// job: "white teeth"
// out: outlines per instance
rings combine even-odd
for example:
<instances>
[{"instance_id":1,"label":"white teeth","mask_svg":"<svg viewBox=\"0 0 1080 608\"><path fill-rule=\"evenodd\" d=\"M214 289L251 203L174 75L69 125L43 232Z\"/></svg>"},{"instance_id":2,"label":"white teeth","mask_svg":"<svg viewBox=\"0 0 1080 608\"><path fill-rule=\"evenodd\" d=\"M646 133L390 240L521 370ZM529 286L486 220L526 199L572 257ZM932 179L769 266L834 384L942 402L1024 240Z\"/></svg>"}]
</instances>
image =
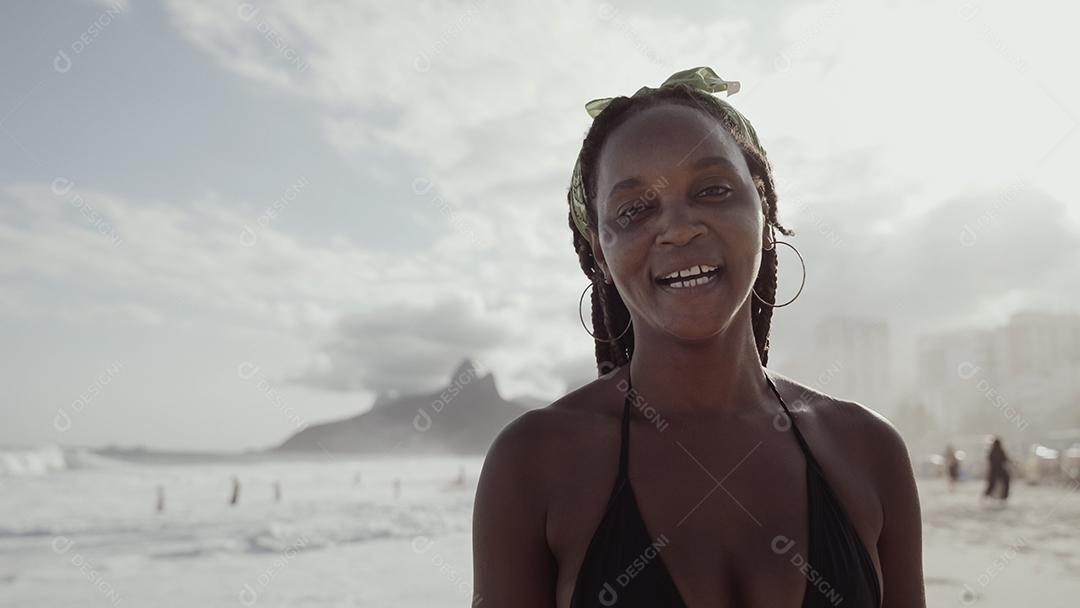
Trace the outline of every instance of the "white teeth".
<instances>
[{"instance_id":1,"label":"white teeth","mask_svg":"<svg viewBox=\"0 0 1080 608\"><path fill-rule=\"evenodd\" d=\"M709 265L695 265L685 269L670 273L660 278L667 279L692 276L715 270L718 267Z\"/></svg>"},{"instance_id":2,"label":"white teeth","mask_svg":"<svg viewBox=\"0 0 1080 608\"><path fill-rule=\"evenodd\" d=\"M715 280L715 276L707 276L685 281L678 281L669 285L669 287L676 288L678 289L692 287L704 284Z\"/></svg>"}]
</instances>

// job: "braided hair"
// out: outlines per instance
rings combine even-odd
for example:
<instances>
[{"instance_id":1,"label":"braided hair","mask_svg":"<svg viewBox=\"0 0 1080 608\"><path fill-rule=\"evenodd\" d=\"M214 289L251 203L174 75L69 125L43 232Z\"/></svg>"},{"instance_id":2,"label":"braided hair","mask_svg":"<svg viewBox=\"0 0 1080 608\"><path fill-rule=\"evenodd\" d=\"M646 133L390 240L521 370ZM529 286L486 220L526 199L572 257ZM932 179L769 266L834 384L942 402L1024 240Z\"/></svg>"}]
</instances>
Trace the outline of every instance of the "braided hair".
<instances>
[{"instance_id":1,"label":"braided hair","mask_svg":"<svg viewBox=\"0 0 1080 608\"><path fill-rule=\"evenodd\" d=\"M752 144L709 94L682 85L657 89L647 94L633 97L616 97L593 121L586 135L579 156L582 177L586 193L586 204L589 226L598 226L595 202L597 185L596 167L601 147L610 133L632 116L644 110L665 104L678 104L701 110L714 117L731 133L742 153L763 203L766 223L785 235L793 235L794 231L781 225L777 217L777 198L770 163ZM606 283L593 255L590 243L577 229L570 211L568 221L581 268L592 283L591 298L593 332L598 373L602 375L612 368L624 365L630 361L634 348L634 332L627 330L619 339L613 340L630 324L630 314L614 284ZM751 296L751 313L753 333L762 364L767 366L772 308ZM776 250L762 250L762 259L754 289L760 297L770 302L775 302L778 264Z\"/></svg>"}]
</instances>

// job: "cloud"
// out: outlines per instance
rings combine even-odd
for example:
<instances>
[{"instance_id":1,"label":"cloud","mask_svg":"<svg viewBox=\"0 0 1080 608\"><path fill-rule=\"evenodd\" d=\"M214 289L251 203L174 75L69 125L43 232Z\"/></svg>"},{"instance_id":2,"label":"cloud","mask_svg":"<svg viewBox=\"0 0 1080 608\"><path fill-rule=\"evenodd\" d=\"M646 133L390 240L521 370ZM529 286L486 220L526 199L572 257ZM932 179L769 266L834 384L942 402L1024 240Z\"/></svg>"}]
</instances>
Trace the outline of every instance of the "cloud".
<instances>
[{"instance_id":1,"label":"cloud","mask_svg":"<svg viewBox=\"0 0 1080 608\"><path fill-rule=\"evenodd\" d=\"M1069 191L1041 192L1033 170L1071 123L1056 98L1062 86L1033 68L1062 62L1025 44L1035 33L1012 26L988 5L973 19L934 3L857 5L825 0L817 3L771 3L737 18L702 19L709 10L657 11L640 3L568 2L538 11L499 4L436 3L405 27L402 15L349 5L330 8L316 20L300 4L266 4L266 10L304 30L301 39L313 41L311 83L294 87L293 94L314 101L329 125L350 124L348 131L326 128L341 153L358 166L393 150L433 187L439 202L423 197L413 216L450 224L437 249L476 262L468 285L489 304L508 299L507 294L531 294L514 302L517 319L545 319L561 328L557 336L519 336L526 343L544 340L559 363L519 352L501 351L526 391L576 381L578 368L591 375L590 343L578 336L572 301L583 281L570 248L564 203L569 167L588 122L580 106L585 99L634 91L688 65L711 65L748 86L732 101L754 120L774 163L781 192L781 217L800 234L793 241L808 259L808 285L798 305L777 315L777 327L799 344L811 344L806 331L822 316L836 313L887 317L902 340L906 329L928 330L945 323L989 322L1003 313L994 306L1014 307L1046 300L1055 287L1047 278L1073 260L1071 233L1061 215ZM1033 270L999 259L1010 246L1038 251L1047 245L1029 232L1002 238L988 227L974 249L958 243L965 222L975 222L1011 182L1028 175L1028 185L995 226L1026 226L1015 213L1036 210L1062 249L1048 270ZM987 87L1006 82L1026 87L1024 95L988 95ZM781 278L788 287L799 278L794 256L785 256ZM362 38L344 24L358 23L360 10L371 24ZM202 47L219 60L226 51L211 40ZM383 60L356 66L355 55L377 54ZM266 64L271 58L262 53L246 59ZM920 31L920 45L910 45L910 32Z\"/></svg>"},{"instance_id":2,"label":"cloud","mask_svg":"<svg viewBox=\"0 0 1080 608\"><path fill-rule=\"evenodd\" d=\"M913 345L920 335L956 327L988 326L1005 322L1011 313L1025 309L1074 310L1074 286L1080 282L1080 233L1066 221L1069 205L1020 177L950 197L935 206L923 209L899 208L893 219L886 221L857 211L874 196L819 200L801 205L788 225L803 229L788 240L798 247L806 261L806 287L797 301L773 314L775 361L796 362L815 359L813 329L818 320L831 314L888 321L900 375L913 364ZM782 248L779 298L786 300L793 294L801 273L794 255ZM895 202L882 192L884 202Z\"/></svg>"},{"instance_id":3,"label":"cloud","mask_svg":"<svg viewBox=\"0 0 1080 608\"><path fill-rule=\"evenodd\" d=\"M640 20L627 13L625 24L604 14L597 3L575 1L543 7L527 3L436 2L408 13L360 3L312 4L289 2L259 2L262 16L273 21L311 65L303 74L292 74L248 23L236 17L234 7L215 2L175 2L169 5L179 32L222 66L254 82L308 101L311 113L322 116L325 137L353 167L382 181L402 172L387 166L388 158L408 167L409 181L420 179L433 185L444 204L419 206L416 212L469 225L486 251L509 267L522 266L551 251L570 256L564 199L574 158L589 120L582 106L586 98L638 86L643 73L658 81L702 56L738 56L751 33L722 22L698 26L681 18ZM672 66L655 64L642 45L645 40L670 40L663 51ZM443 248L459 251L468 238L444 243ZM689 26L702 35L685 36Z\"/></svg>"},{"instance_id":4,"label":"cloud","mask_svg":"<svg viewBox=\"0 0 1080 608\"><path fill-rule=\"evenodd\" d=\"M409 194L399 200L367 201L378 212L399 211L431 238L395 251L340 239L300 239L285 221L258 227L255 247L245 246L241 237L265 209L242 205L230 211L211 195L201 200L130 201L102 191L86 195L123 240L117 252L66 206L36 204L51 197L40 184L7 191L24 207L2 238L14 255L0 260L0 270L21 276L15 309L43 278L112 289L168 320L172 311L195 309L299 331L345 328L334 319L363 319L431 298L431 294L467 293L478 302L449 310L465 315L487 310L500 331L475 329L505 342L483 342L501 378L518 378L522 389L550 388L589 358L590 343L577 326L575 303L584 281L571 248L564 198L573 158L589 122L581 104L592 97L629 93L690 65L710 65L746 86L733 101L754 120L778 172L782 219L800 233L794 241L808 258L809 276L801 312L786 308L781 317L807 323L832 310L866 311L922 322L940 311L961 320L967 305L988 316L995 301L1017 302L1054 288L1045 274L1009 268L1014 285L977 274L1001 272L970 251L947 250L965 218L979 217L972 186L1005 175L1024 175L1069 125L1067 113L1036 85L1047 82L1066 104L1073 93L1036 70L1038 59L1057 66L1024 29L1008 29L989 8L967 21L933 3L867 6L833 2L761 4L739 18L710 14L706 5L681 11L656 11L648 4L570 1L545 7L486 2L435 2L406 13L369 3L221 2L200 0L168 3L171 22L184 39L258 91L291 99L322 128L320 134L360 176ZM348 371L349 359L330 347L308 380L339 390L381 381ZM424 383L466 353L451 353L434 343L419 343L422 371L414 376L386 367L391 383ZM1056 213L1069 185L1060 185L1030 203ZM988 85L1027 82L1025 95L987 95ZM996 43L1004 32L1028 64L1024 71ZM785 286L798 278L787 258L781 274ZM980 248L999 242L992 228L979 237ZM926 279L934 272L955 272L951 283ZM953 295L935 295L959 282L965 289ZM24 258L37 279L16 268ZM918 30L921 44L911 47L910 32ZM953 254L934 258L935 246ZM892 316L892 303L909 303Z\"/></svg>"},{"instance_id":5,"label":"cloud","mask_svg":"<svg viewBox=\"0 0 1080 608\"><path fill-rule=\"evenodd\" d=\"M143 323L161 322L164 318L202 314L217 315L224 322L278 327L283 329L327 327L334 311L339 314L368 302L379 302L380 293L371 286L427 276L423 257L404 259L346 244L310 244L284 232L285 226L257 222L262 210L249 205L226 206L212 196L190 201L135 201L107 192L68 185L58 189L54 184L20 183L0 190L4 211L0 219L0 273L18 287L18 301L7 306L35 316L67 311L69 318L97 318L124 310L127 317ZM67 293L67 298L51 297L57 289Z\"/></svg>"},{"instance_id":6,"label":"cloud","mask_svg":"<svg viewBox=\"0 0 1080 608\"><path fill-rule=\"evenodd\" d=\"M502 345L509 336L502 323L494 319L477 297L448 297L438 301L382 307L343 316L334 326L320 351L309 369L292 377L290 381L335 391L371 390L416 393L442 386L452 369L465 356L481 359L493 348Z\"/></svg>"}]
</instances>

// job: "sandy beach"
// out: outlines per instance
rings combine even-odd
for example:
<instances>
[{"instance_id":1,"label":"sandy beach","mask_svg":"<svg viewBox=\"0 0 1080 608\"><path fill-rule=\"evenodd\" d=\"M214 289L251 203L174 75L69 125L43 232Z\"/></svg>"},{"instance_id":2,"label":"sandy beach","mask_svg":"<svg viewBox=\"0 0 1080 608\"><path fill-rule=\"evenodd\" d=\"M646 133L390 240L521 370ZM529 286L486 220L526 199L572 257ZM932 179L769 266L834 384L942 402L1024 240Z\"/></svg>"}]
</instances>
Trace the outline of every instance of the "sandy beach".
<instances>
[{"instance_id":1,"label":"sandy beach","mask_svg":"<svg viewBox=\"0 0 1080 608\"><path fill-rule=\"evenodd\" d=\"M1006 507L1002 508L978 502L983 486L981 481L962 482L951 493L943 480L927 480L920 483L924 526L924 562L928 607L971 606L994 608L1033 606L1044 608L1075 606L1080 593L1080 489L1076 486L1032 486L1016 482Z\"/></svg>"},{"instance_id":2,"label":"sandy beach","mask_svg":"<svg viewBox=\"0 0 1080 608\"><path fill-rule=\"evenodd\" d=\"M112 606L417 607L464 607L472 595L471 511L480 458L318 462L266 462L164 466L96 463L88 467L5 477L0 486L0 606L23 607ZM925 480L919 483L923 507L926 585L929 607L955 606L1064 608L1075 605L1080 593L1080 489L1073 487L1037 487L1015 482L1007 508L980 504L981 481L963 482L950 492L942 480ZM229 507L230 479L235 473L242 486L238 505ZM155 487L163 484L168 504L164 513L155 513ZM281 481L283 499L275 502L272 482ZM401 477L401 495L394 497L393 479ZM464 466L466 484L451 483Z\"/></svg>"}]
</instances>

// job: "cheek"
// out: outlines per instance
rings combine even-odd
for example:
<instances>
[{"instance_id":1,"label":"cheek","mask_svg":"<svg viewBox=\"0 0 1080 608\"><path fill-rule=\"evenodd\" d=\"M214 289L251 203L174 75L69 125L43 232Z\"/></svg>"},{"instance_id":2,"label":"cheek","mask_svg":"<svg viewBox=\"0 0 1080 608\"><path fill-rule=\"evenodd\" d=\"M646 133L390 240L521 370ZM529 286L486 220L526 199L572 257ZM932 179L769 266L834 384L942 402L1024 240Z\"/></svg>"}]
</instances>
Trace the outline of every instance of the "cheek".
<instances>
[{"instance_id":1,"label":"cheek","mask_svg":"<svg viewBox=\"0 0 1080 608\"><path fill-rule=\"evenodd\" d=\"M608 266L617 274L625 275L643 267L647 262L651 237L640 231L606 228L601 230L600 240Z\"/></svg>"},{"instance_id":2,"label":"cheek","mask_svg":"<svg viewBox=\"0 0 1080 608\"><path fill-rule=\"evenodd\" d=\"M604 248L604 256L611 265L615 264L617 258L634 257L634 252L644 248L642 244L646 241L645 236L640 230L625 230L618 227L605 227L600 230L599 244Z\"/></svg>"},{"instance_id":3,"label":"cheek","mask_svg":"<svg viewBox=\"0 0 1080 608\"><path fill-rule=\"evenodd\" d=\"M727 243L733 254L741 254L761 247L764 224L764 218L756 208L751 208L748 204L736 209L732 209L730 213L724 214L719 220L715 226L723 241Z\"/></svg>"},{"instance_id":4,"label":"cheek","mask_svg":"<svg viewBox=\"0 0 1080 608\"><path fill-rule=\"evenodd\" d=\"M755 254L763 246L763 224L760 217L752 217L743 220L740 224L736 226L738 230L741 248Z\"/></svg>"},{"instance_id":5,"label":"cheek","mask_svg":"<svg viewBox=\"0 0 1080 608\"><path fill-rule=\"evenodd\" d=\"M740 282L751 282L759 264L762 245L763 218L749 213L740 213L729 218L718 227L720 238L724 245L725 261L733 275L740 278Z\"/></svg>"}]
</instances>

